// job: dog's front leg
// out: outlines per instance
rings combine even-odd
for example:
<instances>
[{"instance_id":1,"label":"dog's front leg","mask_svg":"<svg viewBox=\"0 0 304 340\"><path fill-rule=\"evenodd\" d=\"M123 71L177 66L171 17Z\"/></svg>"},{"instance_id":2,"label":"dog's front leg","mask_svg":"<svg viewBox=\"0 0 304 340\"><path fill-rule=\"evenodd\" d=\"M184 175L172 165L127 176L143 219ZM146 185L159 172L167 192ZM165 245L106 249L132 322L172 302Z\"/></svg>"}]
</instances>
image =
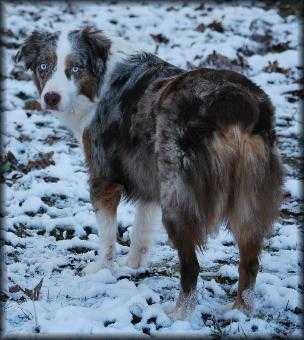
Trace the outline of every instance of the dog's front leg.
<instances>
[{"instance_id":1,"label":"dog's front leg","mask_svg":"<svg viewBox=\"0 0 304 340\"><path fill-rule=\"evenodd\" d=\"M99 246L98 257L96 261L90 264L85 268L85 272L88 273L96 272L103 268L112 268L115 254L115 247L117 231L117 207L119 203L121 195L121 187L119 184L106 182L100 179L93 179L91 182L91 195L92 203L96 211L96 219L99 230Z\"/></svg>"},{"instance_id":2,"label":"dog's front leg","mask_svg":"<svg viewBox=\"0 0 304 340\"><path fill-rule=\"evenodd\" d=\"M151 235L153 231L153 219L155 211L157 207L156 203L150 202L144 202L138 201L136 207L136 211L134 224L131 236L131 243L129 252L127 257L126 264L129 267L136 269L143 265L145 256L147 255L151 241Z\"/></svg>"}]
</instances>

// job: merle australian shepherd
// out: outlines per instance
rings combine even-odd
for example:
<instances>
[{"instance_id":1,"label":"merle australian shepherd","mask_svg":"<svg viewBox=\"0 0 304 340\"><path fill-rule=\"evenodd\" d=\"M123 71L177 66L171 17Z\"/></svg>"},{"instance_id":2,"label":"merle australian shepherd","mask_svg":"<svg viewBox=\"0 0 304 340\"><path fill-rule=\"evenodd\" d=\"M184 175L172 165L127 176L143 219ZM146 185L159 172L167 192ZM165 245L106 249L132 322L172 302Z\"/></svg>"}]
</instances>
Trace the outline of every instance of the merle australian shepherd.
<instances>
[{"instance_id":1,"label":"merle australian shepherd","mask_svg":"<svg viewBox=\"0 0 304 340\"><path fill-rule=\"evenodd\" d=\"M42 31L34 31L21 46L15 58L17 62L23 62L26 69L31 69L39 94L42 109L52 110L73 132L83 145L89 176L91 200L96 212L100 241L98 258L86 268L86 272L93 272L105 267L111 268L114 259L117 228L117 208L122 196L136 203L136 214L131 244L126 264L133 268L139 268L148 249L151 227L151 216L157 205L161 207L163 224L173 245L177 249L180 265L180 292L175 308L168 312L173 318L184 319L196 306L196 290L199 266L195 251L205 246L208 236L220 223L225 223L237 242L240 252L238 289L234 308L250 308L245 295L254 287L259 265L259 257L264 239L278 215L282 188L282 166L275 147L274 109L267 95L257 86L243 75L231 71L203 68L187 71L170 64L150 53L131 49L123 42L89 26L83 28L51 33Z\"/></svg>"}]
</instances>

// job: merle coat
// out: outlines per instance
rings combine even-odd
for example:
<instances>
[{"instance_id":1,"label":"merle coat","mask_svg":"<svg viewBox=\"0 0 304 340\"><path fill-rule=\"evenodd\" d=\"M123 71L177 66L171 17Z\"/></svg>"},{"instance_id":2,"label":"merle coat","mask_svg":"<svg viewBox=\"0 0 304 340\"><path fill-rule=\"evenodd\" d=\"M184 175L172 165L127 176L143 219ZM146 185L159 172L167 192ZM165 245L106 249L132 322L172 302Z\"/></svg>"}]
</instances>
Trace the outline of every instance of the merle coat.
<instances>
[{"instance_id":1,"label":"merle coat","mask_svg":"<svg viewBox=\"0 0 304 340\"><path fill-rule=\"evenodd\" d=\"M202 68L188 72L169 64L149 53L134 55L117 66L112 75L109 88L101 100L95 117L85 130L83 138L90 174L92 202L100 202L114 211L122 195L131 200L158 202L161 206L163 223L171 240L178 251L181 269L181 293L178 303L191 304L187 299L195 290L199 268L194 248L204 246L208 235L221 223L225 223L235 236L240 249L240 280L235 306L244 305L243 292L253 286L258 269L258 256L261 250L263 238L269 231L274 220L278 215L281 194L282 170L275 146L274 109L267 95L257 86L245 77L235 72Z\"/></svg>"},{"instance_id":2,"label":"merle coat","mask_svg":"<svg viewBox=\"0 0 304 340\"><path fill-rule=\"evenodd\" d=\"M61 47L57 40L60 32L54 34L35 32L27 39L16 56L17 61L24 60L26 67L32 69L43 106L60 112L61 101L69 95L75 101L79 99L78 116L69 111L62 115L66 122L75 121L71 126L78 130L77 116L86 127L78 129L82 138L90 179L91 202L103 218L101 222L108 231L102 237L105 241L100 248L105 260L110 263L114 254L116 217L116 211L121 197L147 205L152 203L161 205L163 224L179 256L181 276L181 290L174 313L175 318L184 318L195 306L196 287L199 267L196 255L196 248L203 248L210 233L216 231L218 225L224 222L234 236L240 251L238 291L234 306L238 308L247 308L246 294L254 285L258 270L258 257L262 248L264 239L278 215L281 198L283 171L276 149L276 138L274 128L274 108L265 92L244 76L232 71L201 68L188 72L172 65L149 53L135 53L110 64L115 51L110 40L102 32L89 28L69 32L59 42L70 46L67 55L61 55ZM95 100L98 95L99 99L98 107L92 118L81 111ZM137 247L135 257L146 251L146 245ZM62 81L75 90L70 92L60 88ZM48 59L49 72L40 69ZM56 71L58 55L62 61ZM75 65L78 73L72 76ZM139 218L139 224L143 222L144 218Z\"/></svg>"}]
</instances>

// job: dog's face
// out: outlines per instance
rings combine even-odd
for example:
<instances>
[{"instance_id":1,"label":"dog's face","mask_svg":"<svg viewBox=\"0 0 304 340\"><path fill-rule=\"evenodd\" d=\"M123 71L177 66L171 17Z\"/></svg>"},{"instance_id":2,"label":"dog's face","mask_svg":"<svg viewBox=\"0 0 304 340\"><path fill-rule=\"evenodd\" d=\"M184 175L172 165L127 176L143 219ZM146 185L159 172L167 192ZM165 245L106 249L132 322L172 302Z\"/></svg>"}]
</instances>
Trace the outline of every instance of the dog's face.
<instances>
[{"instance_id":1,"label":"dog's face","mask_svg":"<svg viewBox=\"0 0 304 340\"><path fill-rule=\"evenodd\" d=\"M34 31L25 41L18 51L15 57L15 62L23 62L26 69L30 69L33 73L33 79L40 95L41 107L44 109L50 109L62 112L69 112L74 111L74 105L78 102L88 101L92 102L96 99L105 71L106 65L111 43L102 33L91 27L87 27L83 29L52 33L46 32Z\"/></svg>"}]
</instances>

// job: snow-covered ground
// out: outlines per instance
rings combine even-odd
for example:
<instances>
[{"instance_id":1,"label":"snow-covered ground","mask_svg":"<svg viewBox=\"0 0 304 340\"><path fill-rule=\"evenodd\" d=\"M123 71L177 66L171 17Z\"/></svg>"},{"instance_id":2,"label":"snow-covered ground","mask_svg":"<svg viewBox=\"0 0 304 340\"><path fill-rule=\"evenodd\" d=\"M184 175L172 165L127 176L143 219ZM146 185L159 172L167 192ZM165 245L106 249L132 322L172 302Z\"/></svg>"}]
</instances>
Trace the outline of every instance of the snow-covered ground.
<instances>
[{"instance_id":1,"label":"snow-covered ground","mask_svg":"<svg viewBox=\"0 0 304 340\"><path fill-rule=\"evenodd\" d=\"M294 15L280 16L278 10L243 4L238 5L192 4L150 2L144 5L136 3L116 3L72 2L71 6L63 2L37 2L29 3L7 3L4 10L5 26L1 41L5 48L5 103L3 141L5 154L1 161L2 181L5 189L4 212L5 261L3 289L1 297L5 312L4 328L7 335L31 333L56 334L178 334L258 336L293 336L301 334L301 318L303 311L300 301L303 290L300 280L301 251L300 224L303 214L300 210L302 200L300 186L304 176L301 167L300 136L301 120L299 90L302 83L299 52L299 19ZM11 58L26 35L35 28L60 30L67 24L79 25L87 22L94 23L106 32L111 31L177 65L189 69L200 65L233 68L249 76L269 94L277 110L276 122L280 150L286 169L285 199L281 211L281 218L274 226L272 236L265 242L255 293L255 308L250 316L237 311L222 309L224 305L232 302L236 293L238 274L238 251L230 234L222 228L219 235L209 241L206 251L199 255L201 266L198 286L199 292L199 304L190 320L172 322L163 311L164 305L172 302L178 293L179 274L176 252L170 248L157 211L155 223L156 236L147 267L137 272L127 271L122 265L129 247L129 233L132 228L133 206L122 203L119 208L119 237L117 245L117 265L115 273L106 270L86 276L81 272L86 263L96 259L97 231L88 192L87 177L82 152L71 134L51 114L23 109L26 100L38 97L29 76L13 65ZM43 277L41 289L38 284ZM38 285L34 293L30 290Z\"/></svg>"}]
</instances>

